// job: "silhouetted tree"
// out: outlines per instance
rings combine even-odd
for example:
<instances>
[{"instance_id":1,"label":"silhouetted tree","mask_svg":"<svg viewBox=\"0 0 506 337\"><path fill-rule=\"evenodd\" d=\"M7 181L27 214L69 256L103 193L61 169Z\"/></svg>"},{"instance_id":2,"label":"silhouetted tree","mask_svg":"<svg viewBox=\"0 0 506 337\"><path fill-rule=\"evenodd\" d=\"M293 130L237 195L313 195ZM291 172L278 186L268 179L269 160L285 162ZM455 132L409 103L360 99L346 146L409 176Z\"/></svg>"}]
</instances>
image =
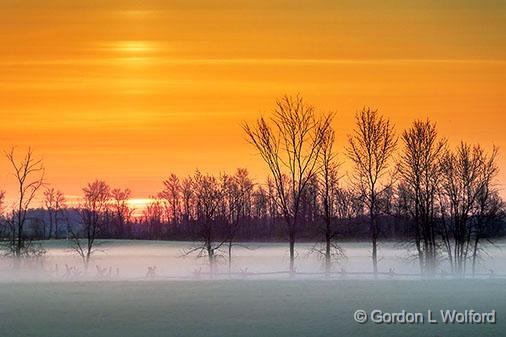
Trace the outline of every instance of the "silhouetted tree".
<instances>
[{"instance_id":1,"label":"silhouetted tree","mask_svg":"<svg viewBox=\"0 0 506 337\"><path fill-rule=\"evenodd\" d=\"M493 240L501 231L500 227L502 222L506 215L505 212L505 205L497 190L493 186L490 182L486 182L479 194L476 205L475 214L472 220L472 236L471 240L472 248L472 275L475 276L476 272L476 266L481 254L484 250L482 246L483 241L493 244Z\"/></svg>"},{"instance_id":2,"label":"silhouetted tree","mask_svg":"<svg viewBox=\"0 0 506 337\"><path fill-rule=\"evenodd\" d=\"M193 195L194 197L193 188L193 180L191 176L184 178L181 182L181 187L182 209L182 217L183 225L187 231L190 229L190 224L194 217L192 210L193 208Z\"/></svg>"},{"instance_id":3,"label":"silhouetted tree","mask_svg":"<svg viewBox=\"0 0 506 337\"><path fill-rule=\"evenodd\" d=\"M129 206L128 202L131 197L131 189L124 189L116 188L111 190L111 195L112 203L111 207L114 213L115 233L119 238L123 238L127 233L125 228L130 222L134 209Z\"/></svg>"},{"instance_id":4,"label":"silhouetted tree","mask_svg":"<svg viewBox=\"0 0 506 337\"><path fill-rule=\"evenodd\" d=\"M342 196L339 185L338 166L333 148L335 137L334 129L329 128L325 136L323 143L322 150L320 154L320 164L319 179L320 183L319 194L322 213L323 226L319 229L323 235L324 248L323 252L325 263L325 272L328 277L331 269L332 257L338 258L343 256L343 251L336 242L336 238L337 232L333 225L333 221L339 216L338 198Z\"/></svg>"},{"instance_id":5,"label":"silhouetted tree","mask_svg":"<svg viewBox=\"0 0 506 337\"><path fill-rule=\"evenodd\" d=\"M37 193L44 183L44 167L41 159L34 158L31 147L20 161L15 157L15 150L13 147L6 155L6 156L14 172L14 176L16 180L18 192L17 199L12 212L8 220L9 240L8 249L9 253L18 258L23 256L42 253L43 250L32 245L32 241L25 232L25 227L27 220L27 213Z\"/></svg>"},{"instance_id":6,"label":"silhouetted tree","mask_svg":"<svg viewBox=\"0 0 506 337\"><path fill-rule=\"evenodd\" d=\"M387 186L383 179L388 171L390 160L396 148L397 140L394 133L394 129L389 120L380 115L378 111L369 108L365 108L356 114L356 127L353 134L348 136L348 143L347 152L349 159L354 163L353 184L355 189L360 192L367 209L369 217L369 222L372 245L372 260L374 273L376 278L378 269L377 262L377 242L379 234L378 217L380 212L379 207L379 198Z\"/></svg>"},{"instance_id":7,"label":"silhouetted tree","mask_svg":"<svg viewBox=\"0 0 506 337\"><path fill-rule=\"evenodd\" d=\"M100 179L88 184L83 190L83 202L79 209L83 227L82 232L85 239L81 239L81 234L77 231L71 232L71 241L72 247L82 259L86 270L87 270L90 258L95 251L96 243L96 239L106 224L108 218L109 204L111 195L109 185L105 182Z\"/></svg>"},{"instance_id":8,"label":"silhouetted tree","mask_svg":"<svg viewBox=\"0 0 506 337\"><path fill-rule=\"evenodd\" d=\"M403 132L402 138L404 147L401 156L400 173L404 190L402 195L410 198L410 202L406 204L409 216L413 223L415 245L422 274L430 276L434 275L437 259L437 228L438 216L436 208L437 204L436 200L437 194L441 186L442 175L440 162L445 150L446 140L439 139L435 123L428 121L415 121L411 127Z\"/></svg>"},{"instance_id":9,"label":"silhouetted tree","mask_svg":"<svg viewBox=\"0 0 506 337\"><path fill-rule=\"evenodd\" d=\"M180 203L181 185L179 179L175 174L171 174L169 179L163 181L164 186L164 190L159 193L159 197L164 201L166 212L166 216L168 220L172 226L174 231L177 231L181 209L180 211Z\"/></svg>"},{"instance_id":10,"label":"silhouetted tree","mask_svg":"<svg viewBox=\"0 0 506 337\"><path fill-rule=\"evenodd\" d=\"M276 102L276 107L270 120L260 117L254 125L245 124L244 128L249 140L256 148L271 172L275 189L275 200L286 224L289 240L290 262L290 271L294 272L295 244L301 206L301 198L307 186L308 182L312 179L318 168L318 158L323 145L326 133L330 125L332 118L331 114L320 117L315 113L314 107L305 103L300 96L293 97L285 96Z\"/></svg>"},{"instance_id":11,"label":"silhouetted tree","mask_svg":"<svg viewBox=\"0 0 506 337\"><path fill-rule=\"evenodd\" d=\"M218 181L214 176L201 174L198 170L193 177L193 192L194 190L196 236L195 239L196 245L185 253L198 252L198 256L207 256L209 261L210 271L212 275L214 272L218 251L226 241L226 238L220 237L220 224L218 220L219 212L219 208L223 198L223 191Z\"/></svg>"},{"instance_id":12,"label":"silhouetted tree","mask_svg":"<svg viewBox=\"0 0 506 337\"><path fill-rule=\"evenodd\" d=\"M443 223L442 238L452 270L457 276L464 277L466 272L466 264L469 258L473 255L473 266L475 265L483 233L482 231L488 208L492 207L492 212L496 212L493 204L497 202L493 197L493 183L498 169L496 164L497 148L489 154L479 145L474 146L461 142L455 151L447 151L442 160L442 189L440 195L440 206Z\"/></svg>"},{"instance_id":13,"label":"silhouetted tree","mask_svg":"<svg viewBox=\"0 0 506 337\"><path fill-rule=\"evenodd\" d=\"M62 192L51 187L52 188L47 188L44 192L44 205L47 211L49 224L48 234L47 238L51 239L54 230L54 238L58 240L59 228L59 223L61 219L61 214L65 207L65 198ZM44 229L43 239L46 238Z\"/></svg>"},{"instance_id":14,"label":"silhouetted tree","mask_svg":"<svg viewBox=\"0 0 506 337\"><path fill-rule=\"evenodd\" d=\"M226 230L226 234L228 249L228 266L229 272L231 271L232 259L232 250L236 233L239 227L241 220L244 220L246 211L251 201L251 194L254 186L252 181L249 177L248 171L245 169L238 169L234 176L223 175L223 200L225 204L225 216L227 228Z\"/></svg>"},{"instance_id":15,"label":"silhouetted tree","mask_svg":"<svg viewBox=\"0 0 506 337\"><path fill-rule=\"evenodd\" d=\"M152 197L151 202L147 205L143 211L143 219L144 223L148 225L148 237L151 239L160 240L163 236L162 231L162 227L164 212L164 208L160 199L156 197Z\"/></svg>"}]
</instances>

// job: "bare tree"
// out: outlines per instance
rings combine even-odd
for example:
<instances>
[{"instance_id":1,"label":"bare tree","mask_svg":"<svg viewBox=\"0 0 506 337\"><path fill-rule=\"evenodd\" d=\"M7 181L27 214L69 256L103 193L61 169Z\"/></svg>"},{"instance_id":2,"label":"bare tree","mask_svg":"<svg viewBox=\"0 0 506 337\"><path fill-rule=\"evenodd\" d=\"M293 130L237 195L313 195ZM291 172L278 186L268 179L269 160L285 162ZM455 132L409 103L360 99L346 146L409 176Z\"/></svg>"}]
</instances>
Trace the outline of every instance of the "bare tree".
<instances>
[{"instance_id":1,"label":"bare tree","mask_svg":"<svg viewBox=\"0 0 506 337\"><path fill-rule=\"evenodd\" d=\"M400 163L403 191L410 199L409 213L413 223L415 245L417 250L421 273L428 276L434 276L437 259L437 218L436 201L437 193L441 185L441 170L440 161L444 153L446 140L439 139L435 123L427 121L415 121L410 129L403 131L402 139L404 145Z\"/></svg>"},{"instance_id":2,"label":"bare tree","mask_svg":"<svg viewBox=\"0 0 506 337\"><path fill-rule=\"evenodd\" d=\"M239 227L240 223L245 217L245 213L251 201L251 194L254 186L246 169L238 169L234 176L223 175L222 178L223 182L223 186L222 188L224 197L223 200L225 204L225 219L227 226L226 233L228 249L228 269L231 273L232 259L232 249L236 232Z\"/></svg>"},{"instance_id":3,"label":"bare tree","mask_svg":"<svg viewBox=\"0 0 506 337\"><path fill-rule=\"evenodd\" d=\"M14 172L17 184L18 192L16 203L12 214L8 220L9 236L9 253L18 258L24 255L29 255L34 252L31 240L25 232L25 227L27 219L27 213L37 193L44 183L44 167L41 159L35 159L31 148L29 148L23 158L19 160L16 157L14 147L6 155L6 156Z\"/></svg>"},{"instance_id":4,"label":"bare tree","mask_svg":"<svg viewBox=\"0 0 506 337\"><path fill-rule=\"evenodd\" d=\"M498 204L494 197L493 185L498 169L496 163L497 150L495 147L490 155L479 145L472 146L463 142L453 151L447 151L441 163L443 175L442 190L440 194L440 205L443 224L442 238L452 270L457 276L464 277L466 272L466 265L469 258L473 255L473 267L475 265L483 234L484 227L489 221L485 222L488 215L492 215L498 211Z\"/></svg>"},{"instance_id":5,"label":"bare tree","mask_svg":"<svg viewBox=\"0 0 506 337\"><path fill-rule=\"evenodd\" d=\"M161 200L156 197L151 197L152 200L146 207L143 211L143 220L148 226L148 237L152 240L161 240L163 235L162 230L162 225L164 214L164 208Z\"/></svg>"},{"instance_id":6,"label":"bare tree","mask_svg":"<svg viewBox=\"0 0 506 337\"><path fill-rule=\"evenodd\" d=\"M217 256L220 249L227 240L219 237L220 225L218 220L219 212L219 208L223 198L223 192L218 181L214 176L201 174L198 170L194 175L193 180L194 197L195 201L196 224L196 236L195 238L196 246L186 251L186 255L194 252L198 252L198 256L207 256L209 261L210 273L214 273Z\"/></svg>"},{"instance_id":7,"label":"bare tree","mask_svg":"<svg viewBox=\"0 0 506 337\"><path fill-rule=\"evenodd\" d=\"M173 228L174 231L177 231L177 228L181 211L180 207L181 201L181 185L179 179L175 174L171 174L169 179L163 181L164 186L164 190L159 193L159 197L165 202L166 206L166 215Z\"/></svg>"},{"instance_id":8,"label":"bare tree","mask_svg":"<svg viewBox=\"0 0 506 337\"><path fill-rule=\"evenodd\" d=\"M506 215L504 202L500 196L498 191L490 186L484 186L477 199L477 203L472 225L472 235L471 240L472 248L472 274L475 278L477 262L481 257L482 253L486 253L486 249L482 245L483 242L492 243L494 238L500 231L501 223Z\"/></svg>"},{"instance_id":9,"label":"bare tree","mask_svg":"<svg viewBox=\"0 0 506 337\"><path fill-rule=\"evenodd\" d=\"M492 238L498 231L498 225L505 215L505 207L504 202L500 196L495 180L499 172L499 168L496 162L498 153L498 149L494 147L491 153L487 154L481 151L481 162L482 168L480 174L481 183L476 200L476 204L473 211L472 228L472 273L474 278L476 271L476 267L477 261L480 256L480 252L484 250L481 246L482 241L492 242Z\"/></svg>"},{"instance_id":10,"label":"bare tree","mask_svg":"<svg viewBox=\"0 0 506 337\"><path fill-rule=\"evenodd\" d=\"M65 198L62 192L51 187L52 188L47 188L44 192L44 198L43 202L48 214L49 225L47 238L51 239L54 229L54 238L58 240L59 228L60 214L65 207ZM44 232L43 236L45 239L45 226L44 227Z\"/></svg>"},{"instance_id":11,"label":"bare tree","mask_svg":"<svg viewBox=\"0 0 506 337\"><path fill-rule=\"evenodd\" d=\"M389 168L391 158L396 148L397 143L397 139L394 133L394 129L389 120L380 115L378 111L369 108L365 108L356 114L356 127L353 134L348 136L348 141L347 154L354 164L354 175L353 184L356 189L359 190L369 213L369 222L372 245L372 258L374 275L377 277L378 266L377 251L377 242L379 234L378 217L380 211L378 206L381 193L390 185L386 183L384 179Z\"/></svg>"},{"instance_id":12,"label":"bare tree","mask_svg":"<svg viewBox=\"0 0 506 337\"><path fill-rule=\"evenodd\" d=\"M123 238L127 234L125 228L130 221L133 213L134 209L129 206L128 202L131 197L131 189L124 189L116 188L111 190L112 206L114 212L115 226L115 230L117 237Z\"/></svg>"},{"instance_id":13,"label":"bare tree","mask_svg":"<svg viewBox=\"0 0 506 337\"><path fill-rule=\"evenodd\" d=\"M335 137L335 133L333 129L329 127L324 139L320 159L320 170L318 175L320 184L319 193L323 221L323 225L320 229L323 235L324 249L320 252L323 254L325 262L325 271L328 278L331 269L331 265L333 257L337 259L344 256L344 252L336 242L336 238L337 232L333 225L333 220L340 216L338 202L339 197L342 196L339 184L339 179L338 170L339 168L333 148Z\"/></svg>"},{"instance_id":14,"label":"bare tree","mask_svg":"<svg viewBox=\"0 0 506 337\"><path fill-rule=\"evenodd\" d=\"M331 124L332 114L318 117L313 106L305 103L300 96L293 97L285 96L276 102L276 106L272 117L269 121L262 117L258 119L255 125L244 124L244 129L251 144L255 146L271 172L276 192L276 201L286 224L289 240L290 264L290 271L294 273L295 244L301 205L301 198L308 183L313 177L318 169L318 160L327 131Z\"/></svg>"},{"instance_id":15,"label":"bare tree","mask_svg":"<svg viewBox=\"0 0 506 337\"><path fill-rule=\"evenodd\" d=\"M67 208L66 199L63 193L59 190L58 189L55 193L54 204L54 210L55 214L54 223L55 228L54 235L55 239L59 239L59 226L61 218L65 219L65 215L61 213L65 213Z\"/></svg>"},{"instance_id":16,"label":"bare tree","mask_svg":"<svg viewBox=\"0 0 506 337\"><path fill-rule=\"evenodd\" d=\"M96 241L97 237L105 225L108 218L107 213L109 210L110 192L110 188L108 184L101 180L96 180L83 188L83 202L80 208L80 212L83 228L84 239L81 239L79 232L71 232L71 239L72 247L82 259L86 270L87 270L90 258L96 249Z\"/></svg>"},{"instance_id":17,"label":"bare tree","mask_svg":"<svg viewBox=\"0 0 506 337\"><path fill-rule=\"evenodd\" d=\"M193 180L191 176L184 178L181 182L181 187L182 209L182 223L186 230L190 230L190 224L194 217L192 213L193 205L193 195L194 197L193 188Z\"/></svg>"}]
</instances>

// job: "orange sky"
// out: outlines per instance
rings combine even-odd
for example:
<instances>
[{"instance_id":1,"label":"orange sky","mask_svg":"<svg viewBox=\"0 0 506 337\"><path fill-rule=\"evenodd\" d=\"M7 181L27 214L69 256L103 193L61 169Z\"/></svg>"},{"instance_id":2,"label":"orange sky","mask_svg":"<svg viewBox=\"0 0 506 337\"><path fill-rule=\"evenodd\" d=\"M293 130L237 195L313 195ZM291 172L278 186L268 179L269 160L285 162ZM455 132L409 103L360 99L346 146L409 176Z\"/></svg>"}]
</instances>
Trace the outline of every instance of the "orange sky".
<instances>
[{"instance_id":1,"label":"orange sky","mask_svg":"<svg viewBox=\"0 0 506 337\"><path fill-rule=\"evenodd\" d=\"M438 122L440 131L454 143L462 139L490 146L495 144L502 148L500 182L506 181L506 136L505 132L506 60L506 3L497 1L387 1L203 1L34 1L0 3L0 149L5 150L12 145L33 147L37 154L43 156L49 182L69 195L79 195L84 183L99 177L118 187L130 187L138 199L160 191L161 180L172 172L185 175L196 168L215 173L247 166L255 177L262 178L266 175L263 164L244 138L240 122L253 120L259 113L269 112L277 96L299 92L321 109L336 111L337 149L341 149L352 126L353 114L364 105L376 107L393 120L400 130L414 119L429 117ZM0 183L11 197L15 190L6 160L0 160Z\"/></svg>"}]
</instances>

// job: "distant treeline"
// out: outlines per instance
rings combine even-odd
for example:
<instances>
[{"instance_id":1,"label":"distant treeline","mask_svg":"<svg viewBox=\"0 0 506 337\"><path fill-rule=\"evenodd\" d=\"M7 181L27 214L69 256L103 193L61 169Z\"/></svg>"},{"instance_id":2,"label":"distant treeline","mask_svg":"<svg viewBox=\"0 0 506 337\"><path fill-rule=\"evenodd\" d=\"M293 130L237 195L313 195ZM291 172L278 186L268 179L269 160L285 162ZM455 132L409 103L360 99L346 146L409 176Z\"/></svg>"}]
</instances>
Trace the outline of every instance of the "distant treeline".
<instances>
[{"instance_id":1,"label":"distant treeline","mask_svg":"<svg viewBox=\"0 0 506 337\"><path fill-rule=\"evenodd\" d=\"M276 206L273 196L274 190L270 180L265 184L256 184L248 178L247 170L239 168L234 176L224 175L218 177L204 176L200 173L180 179L174 175L164 182L165 189L157 195L140 215L133 217L133 209L123 200L115 198L111 195L97 238L104 239L177 240L191 241L197 239L200 229L197 215L204 202L196 199L199 189L193 181L208 180L216 191L221 190L222 195L216 200L219 204L214 221L213 235L216 240L226 240L232 233L236 241L267 241L280 242L287 241L286 225ZM83 232L82 209L63 205L60 209L37 208L28 210L27 215L26 234L34 239L69 239L72 232ZM369 225L364 206L351 193L342 191L339 215L332 218L332 228L336 232L335 240L363 240L369 238ZM385 209L379 220L380 237L389 240L408 240L414 236L413 222L404 200L392 193L387 195L391 200L385 200ZM305 194L297 236L298 241L316 242L320 239L323 207L321 201L318 181L314 179ZM506 217L497 217L493 223L487 227L485 235L491 238L503 237L506 233ZM241 197L241 207L239 216L233 208L235 192L242 193L241 189L247 191ZM129 197L129 193L126 189L124 197ZM444 219L439 219L441 227ZM104 183L95 181L94 185Z\"/></svg>"}]
</instances>

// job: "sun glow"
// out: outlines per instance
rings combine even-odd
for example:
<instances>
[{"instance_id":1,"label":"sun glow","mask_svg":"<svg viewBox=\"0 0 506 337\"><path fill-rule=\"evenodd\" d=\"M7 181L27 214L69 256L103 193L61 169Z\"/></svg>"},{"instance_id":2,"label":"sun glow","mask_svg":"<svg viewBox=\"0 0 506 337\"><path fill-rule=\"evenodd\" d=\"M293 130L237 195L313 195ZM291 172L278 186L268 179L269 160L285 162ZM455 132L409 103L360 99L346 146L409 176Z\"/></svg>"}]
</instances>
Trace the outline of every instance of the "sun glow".
<instances>
[{"instance_id":1,"label":"sun glow","mask_svg":"<svg viewBox=\"0 0 506 337\"><path fill-rule=\"evenodd\" d=\"M154 199L148 198L132 198L127 201L127 205L133 210L132 216L135 218L139 218L143 216L143 212L147 207Z\"/></svg>"},{"instance_id":2,"label":"sun glow","mask_svg":"<svg viewBox=\"0 0 506 337\"><path fill-rule=\"evenodd\" d=\"M144 41L118 41L111 44L111 49L114 51L125 54L144 54L152 52L156 49L152 42Z\"/></svg>"},{"instance_id":3,"label":"sun glow","mask_svg":"<svg viewBox=\"0 0 506 337\"><path fill-rule=\"evenodd\" d=\"M147 198L135 198L133 199L129 199L127 203L131 206L134 207L141 207L143 208L148 204L153 201L153 199Z\"/></svg>"}]
</instances>

